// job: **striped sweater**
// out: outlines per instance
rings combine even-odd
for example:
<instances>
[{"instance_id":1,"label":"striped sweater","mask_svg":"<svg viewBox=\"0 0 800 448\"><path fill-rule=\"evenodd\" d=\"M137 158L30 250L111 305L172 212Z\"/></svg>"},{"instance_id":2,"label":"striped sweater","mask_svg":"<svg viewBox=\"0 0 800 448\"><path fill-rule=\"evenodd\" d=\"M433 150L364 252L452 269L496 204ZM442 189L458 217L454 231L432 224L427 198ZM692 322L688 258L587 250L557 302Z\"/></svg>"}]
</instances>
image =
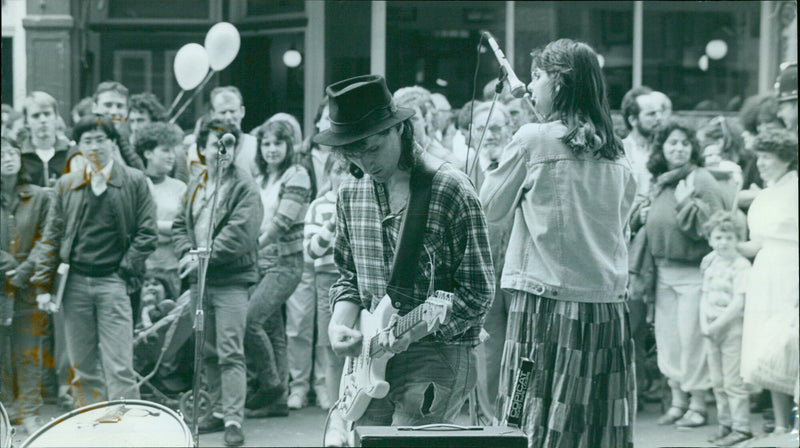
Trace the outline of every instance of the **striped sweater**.
<instances>
[{"instance_id":1,"label":"striped sweater","mask_svg":"<svg viewBox=\"0 0 800 448\"><path fill-rule=\"evenodd\" d=\"M263 204L265 209L273 209L274 213L270 219L277 227L281 234L273 244L277 244L278 253L282 256L303 252L303 217L311 197L311 184L308 171L300 165L293 165L284 172L279 181L280 187L277 204ZM259 176L257 182L263 191L263 176Z\"/></svg>"},{"instance_id":2,"label":"striped sweater","mask_svg":"<svg viewBox=\"0 0 800 448\"><path fill-rule=\"evenodd\" d=\"M332 191L328 191L322 196L313 201L309 207L305 218L304 239L304 247L310 258L314 259L315 269L318 272L338 273L333 260L332 242L334 237L334 231L332 231L324 224L334 219L336 212L336 192Z\"/></svg>"}]
</instances>

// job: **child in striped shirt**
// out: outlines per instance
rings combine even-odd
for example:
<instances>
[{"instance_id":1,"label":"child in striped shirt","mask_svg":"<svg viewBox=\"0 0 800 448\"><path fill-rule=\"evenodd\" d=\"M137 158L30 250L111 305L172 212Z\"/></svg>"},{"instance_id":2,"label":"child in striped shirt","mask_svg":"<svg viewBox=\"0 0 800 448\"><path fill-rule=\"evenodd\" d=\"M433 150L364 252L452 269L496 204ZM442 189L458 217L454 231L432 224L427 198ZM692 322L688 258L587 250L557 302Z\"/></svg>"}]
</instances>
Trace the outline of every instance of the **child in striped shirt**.
<instances>
[{"instance_id":1,"label":"child in striped shirt","mask_svg":"<svg viewBox=\"0 0 800 448\"><path fill-rule=\"evenodd\" d=\"M329 299L329 289L338 278L339 274L333 259L333 242L335 230L336 210L336 198L339 185L351 177L348 163L343 157L333 154L328 157L324 166L324 174L330 181L331 189L311 203L305 217L304 238L304 248L314 261L317 293L317 356L322 357L322 364L326 366L325 378L328 396L334 399L338 398L340 382L344 359L336 356L332 351L327 329L331 318L331 311ZM334 411L331 416L331 424L325 439L325 446L342 446L346 441L346 430L345 423L338 411Z\"/></svg>"}]
</instances>

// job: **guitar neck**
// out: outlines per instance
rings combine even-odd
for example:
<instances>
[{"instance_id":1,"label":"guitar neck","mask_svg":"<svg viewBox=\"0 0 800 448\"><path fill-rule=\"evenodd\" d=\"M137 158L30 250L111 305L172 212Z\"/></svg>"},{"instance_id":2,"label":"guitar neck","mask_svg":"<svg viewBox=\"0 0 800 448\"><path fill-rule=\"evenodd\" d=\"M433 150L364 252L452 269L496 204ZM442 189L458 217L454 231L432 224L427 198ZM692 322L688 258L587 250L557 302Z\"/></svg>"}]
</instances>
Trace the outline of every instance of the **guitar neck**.
<instances>
[{"instance_id":1,"label":"guitar neck","mask_svg":"<svg viewBox=\"0 0 800 448\"><path fill-rule=\"evenodd\" d=\"M401 337L419 323L423 321L423 308L426 304L421 304L405 315L399 318L395 326L392 330L395 337L399 338ZM378 355L383 350L378 343L379 335L374 335L369 341L370 348L369 353L371 357Z\"/></svg>"}]
</instances>

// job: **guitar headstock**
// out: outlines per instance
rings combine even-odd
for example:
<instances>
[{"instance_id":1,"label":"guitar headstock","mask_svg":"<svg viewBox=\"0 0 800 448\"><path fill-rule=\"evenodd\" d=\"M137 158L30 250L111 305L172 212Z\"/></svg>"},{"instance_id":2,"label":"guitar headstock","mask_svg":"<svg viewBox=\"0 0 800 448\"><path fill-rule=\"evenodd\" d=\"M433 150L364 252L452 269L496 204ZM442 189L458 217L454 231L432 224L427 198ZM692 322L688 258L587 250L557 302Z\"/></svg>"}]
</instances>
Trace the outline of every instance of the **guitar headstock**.
<instances>
[{"instance_id":1,"label":"guitar headstock","mask_svg":"<svg viewBox=\"0 0 800 448\"><path fill-rule=\"evenodd\" d=\"M433 296L429 297L423 305L422 315L422 319L426 324L429 332L435 327L445 322L452 308L452 305L454 294L446 291L436 290Z\"/></svg>"}]
</instances>

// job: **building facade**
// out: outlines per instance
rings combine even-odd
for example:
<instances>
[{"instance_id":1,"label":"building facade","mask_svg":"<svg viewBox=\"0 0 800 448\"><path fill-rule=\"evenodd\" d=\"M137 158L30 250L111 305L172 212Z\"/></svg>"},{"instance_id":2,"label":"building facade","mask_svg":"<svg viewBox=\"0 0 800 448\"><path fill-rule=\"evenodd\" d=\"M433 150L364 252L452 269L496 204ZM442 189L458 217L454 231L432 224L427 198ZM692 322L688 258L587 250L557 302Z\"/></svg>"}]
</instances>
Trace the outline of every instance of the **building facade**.
<instances>
[{"instance_id":1,"label":"building facade","mask_svg":"<svg viewBox=\"0 0 800 448\"><path fill-rule=\"evenodd\" d=\"M62 115L103 80L119 80L134 93L152 91L168 105L180 91L173 74L173 61L178 48L189 42L203 43L207 30L219 20L233 23L241 34L241 50L232 65L215 75L178 123L188 127L208 108L208 91L216 85L233 84L243 91L247 113L242 127L248 131L278 111L293 113L309 130L326 84L366 72L384 74L391 89L417 84L446 95L457 108L473 96L473 78L480 97L483 86L500 72L497 63L481 38L483 30L494 34L523 83L529 80L531 50L563 36L588 42L601 56L612 108L618 108L622 96L630 87L645 84L668 94L677 110L735 111L746 96L771 91L781 61L796 60L796 1L682 2L478 1L460 2L424 1L218 0L3 0L3 102L18 105L27 91L44 90L53 94L62 105ZM292 50L302 57L287 64L285 55Z\"/></svg>"}]
</instances>

